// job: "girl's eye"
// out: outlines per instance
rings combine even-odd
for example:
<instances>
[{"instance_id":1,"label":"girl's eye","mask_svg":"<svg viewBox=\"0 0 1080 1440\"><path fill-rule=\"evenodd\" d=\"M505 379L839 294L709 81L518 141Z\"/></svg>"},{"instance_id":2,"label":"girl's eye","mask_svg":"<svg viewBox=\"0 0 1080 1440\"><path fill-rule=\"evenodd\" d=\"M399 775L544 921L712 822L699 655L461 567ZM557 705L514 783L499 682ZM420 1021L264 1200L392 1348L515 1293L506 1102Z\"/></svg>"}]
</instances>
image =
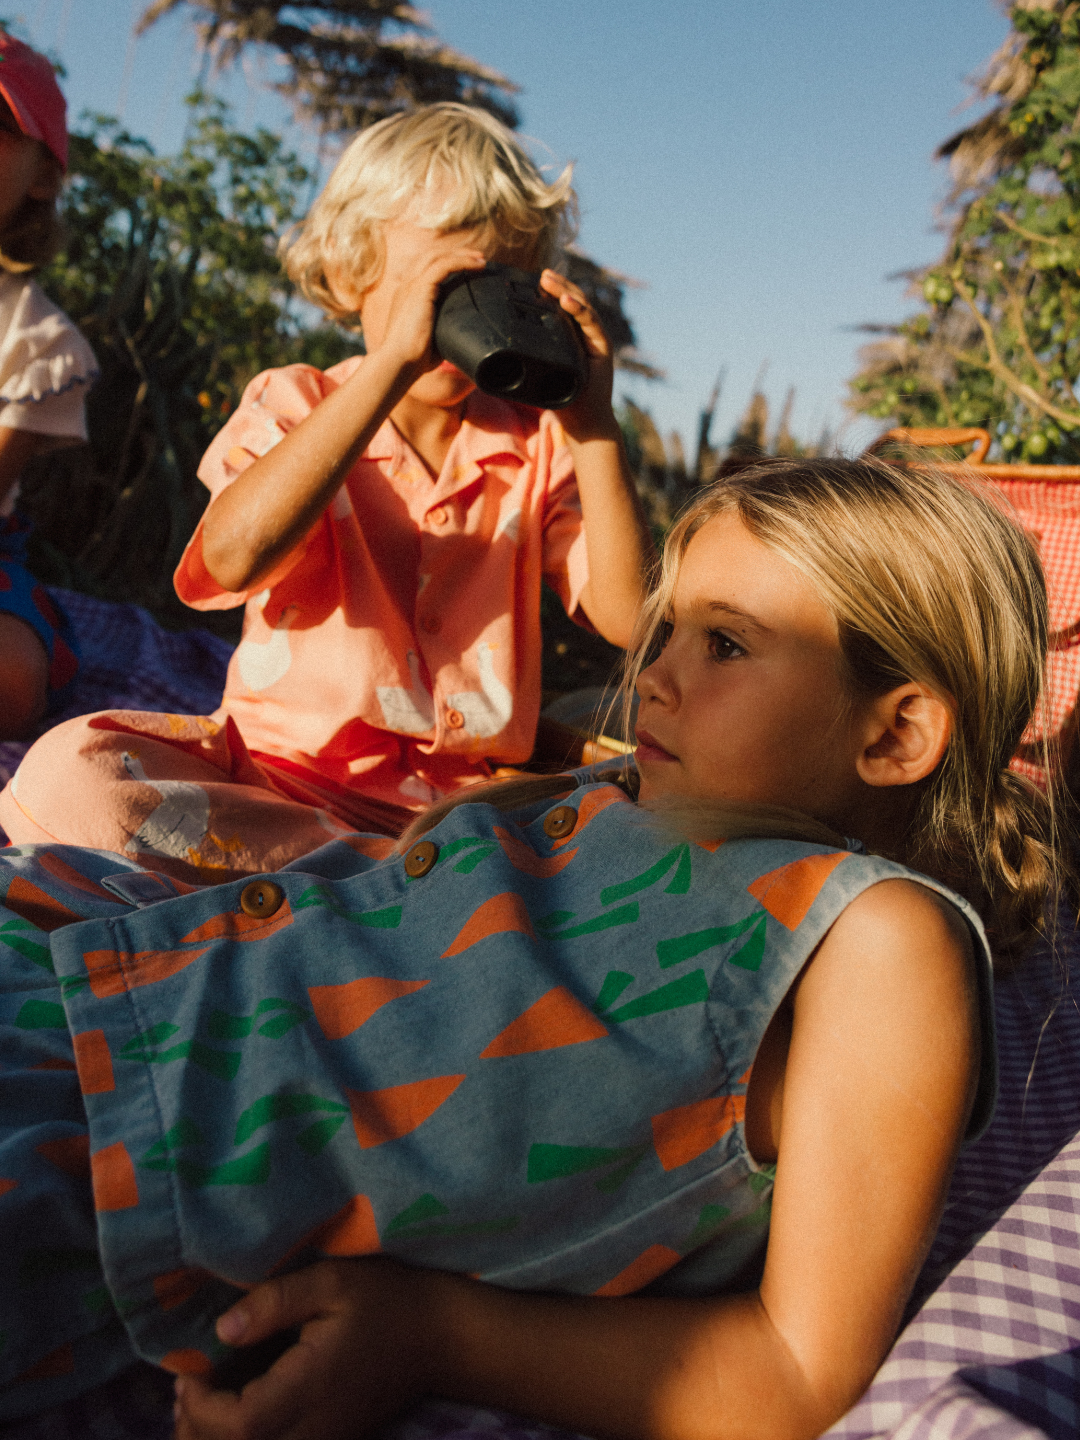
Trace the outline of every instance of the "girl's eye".
<instances>
[{"instance_id":1,"label":"girl's eye","mask_svg":"<svg viewBox=\"0 0 1080 1440\"><path fill-rule=\"evenodd\" d=\"M709 638L708 647L710 656L717 661L724 661L740 657L745 654L743 648L729 636L718 630L711 630L707 633Z\"/></svg>"},{"instance_id":2,"label":"girl's eye","mask_svg":"<svg viewBox=\"0 0 1080 1440\"><path fill-rule=\"evenodd\" d=\"M658 647L662 650L666 647L673 633L673 623L665 621L659 627L657 634Z\"/></svg>"}]
</instances>

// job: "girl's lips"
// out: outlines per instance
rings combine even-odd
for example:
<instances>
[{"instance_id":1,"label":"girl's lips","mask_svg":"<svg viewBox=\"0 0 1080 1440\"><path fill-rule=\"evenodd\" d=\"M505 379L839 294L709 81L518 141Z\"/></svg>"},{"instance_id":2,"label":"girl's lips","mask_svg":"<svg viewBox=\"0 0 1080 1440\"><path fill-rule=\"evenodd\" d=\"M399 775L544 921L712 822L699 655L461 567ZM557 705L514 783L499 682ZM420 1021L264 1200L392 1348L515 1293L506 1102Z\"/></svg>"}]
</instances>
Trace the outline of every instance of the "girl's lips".
<instances>
[{"instance_id":1,"label":"girl's lips","mask_svg":"<svg viewBox=\"0 0 1080 1440\"><path fill-rule=\"evenodd\" d=\"M637 745L635 751L635 759L639 762L643 761L647 763L674 762L678 758L667 751L644 729L637 729L636 734Z\"/></svg>"}]
</instances>

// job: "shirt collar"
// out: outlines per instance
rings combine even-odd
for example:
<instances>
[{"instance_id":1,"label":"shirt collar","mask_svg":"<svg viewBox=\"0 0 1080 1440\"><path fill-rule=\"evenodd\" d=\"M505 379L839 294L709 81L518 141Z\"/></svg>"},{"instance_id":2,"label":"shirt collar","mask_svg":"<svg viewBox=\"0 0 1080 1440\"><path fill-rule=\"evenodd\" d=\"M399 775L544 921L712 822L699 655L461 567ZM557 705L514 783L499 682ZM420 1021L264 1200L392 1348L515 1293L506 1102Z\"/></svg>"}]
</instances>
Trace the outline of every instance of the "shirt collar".
<instances>
[{"instance_id":1,"label":"shirt collar","mask_svg":"<svg viewBox=\"0 0 1080 1440\"><path fill-rule=\"evenodd\" d=\"M477 390L466 401L463 423L448 453L443 475L452 474L450 467L460 476L467 470L474 479L477 467L497 457L506 457L523 464L528 458L525 417L518 408ZM363 458L371 461L403 459L407 443L388 417L367 445Z\"/></svg>"}]
</instances>

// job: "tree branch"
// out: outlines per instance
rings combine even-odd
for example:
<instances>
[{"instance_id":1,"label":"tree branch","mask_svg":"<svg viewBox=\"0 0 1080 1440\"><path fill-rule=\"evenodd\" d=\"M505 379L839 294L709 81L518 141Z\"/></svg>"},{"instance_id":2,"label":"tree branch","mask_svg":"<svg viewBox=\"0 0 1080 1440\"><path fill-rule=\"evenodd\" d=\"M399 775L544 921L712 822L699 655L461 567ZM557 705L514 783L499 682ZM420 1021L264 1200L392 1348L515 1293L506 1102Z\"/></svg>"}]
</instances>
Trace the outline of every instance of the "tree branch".
<instances>
[{"instance_id":1,"label":"tree branch","mask_svg":"<svg viewBox=\"0 0 1080 1440\"><path fill-rule=\"evenodd\" d=\"M1001 282L1008 298L1008 302L1022 347L1029 361L1045 388L1049 389L1051 382L1049 373L1035 355L1023 318L1023 311L1019 296L1003 276Z\"/></svg>"},{"instance_id":2,"label":"tree branch","mask_svg":"<svg viewBox=\"0 0 1080 1440\"><path fill-rule=\"evenodd\" d=\"M998 351L991 326L975 304L970 293L961 281L955 281L956 289L971 311L982 333L989 357L988 362L973 362L971 358L949 346L945 347L950 354L964 363L977 363L991 371L1020 399L1030 408L1037 410L1056 420L1067 429L1080 428L1080 411L1069 412L1040 395L1034 388L1023 381L1005 364Z\"/></svg>"},{"instance_id":3,"label":"tree branch","mask_svg":"<svg viewBox=\"0 0 1080 1440\"><path fill-rule=\"evenodd\" d=\"M1071 237L1057 235L1049 236L1035 232L1032 232L1021 226L1013 219L1002 211L995 211L993 218L997 220L1022 237L1036 243L1049 244Z\"/></svg>"}]
</instances>

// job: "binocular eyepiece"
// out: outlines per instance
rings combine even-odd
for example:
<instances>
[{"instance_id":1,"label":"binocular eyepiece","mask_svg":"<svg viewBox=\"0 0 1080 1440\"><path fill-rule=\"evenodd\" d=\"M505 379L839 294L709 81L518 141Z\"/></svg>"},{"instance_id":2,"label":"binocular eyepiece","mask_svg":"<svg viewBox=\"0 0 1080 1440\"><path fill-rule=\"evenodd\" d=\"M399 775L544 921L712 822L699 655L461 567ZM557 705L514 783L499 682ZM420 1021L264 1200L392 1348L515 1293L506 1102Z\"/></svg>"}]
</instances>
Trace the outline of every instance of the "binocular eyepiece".
<instances>
[{"instance_id":1,"label":"binocular eyepiece","mask_svg":"<svg viewBox=\"0 0 1080 1440\"><path fill-rule=\"evenodd\" d=\"M451 362L471 378L481 390L501 398L544 409L559 409L572 403L586 383L589 361L576 326L554 298L539 289L539 275L491 262L483 271L457 271L441 283L433 342L440 357Z\"/></svg>"}]
</instances>

